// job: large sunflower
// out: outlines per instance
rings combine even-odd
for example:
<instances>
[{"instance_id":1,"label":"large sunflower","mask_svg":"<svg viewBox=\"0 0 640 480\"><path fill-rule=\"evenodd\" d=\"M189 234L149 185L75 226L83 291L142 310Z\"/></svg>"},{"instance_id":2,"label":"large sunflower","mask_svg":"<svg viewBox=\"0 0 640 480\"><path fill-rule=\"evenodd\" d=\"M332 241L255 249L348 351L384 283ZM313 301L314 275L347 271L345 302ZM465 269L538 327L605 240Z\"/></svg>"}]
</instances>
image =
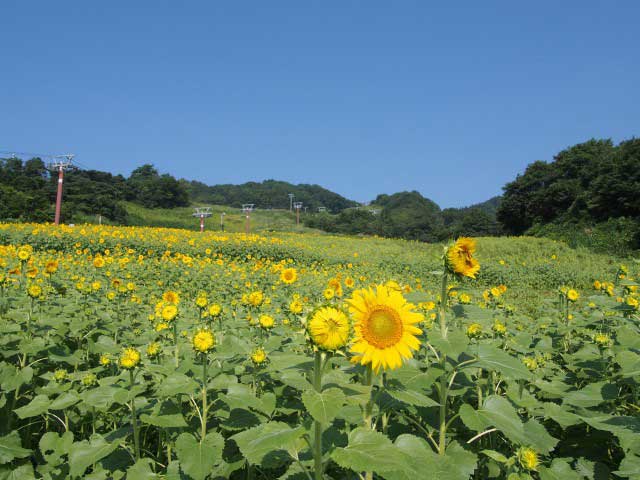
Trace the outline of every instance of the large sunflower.
<instances>
[{"instance_id":1,"label":"large sunflower","mask_svg":"<svg viewBox=\"0 0 640 480\"><path fill-rule=\"evenodd\" d=\"M414 325L423 320L423 316L419 313L413 311L414 305L407 302L401 293L379 284L374 291L372 288L356 290L347 302L354 320L354 342L350 351L355 354L354 360L364 365L370 364L374 371L378 372L380 368L387 369L394 369L400 367L404 359L413 358L412 350L418 350L420 343L416 336L423 332Z\"/></svg>"},{"instance_id":2,"label":"large sunflower","mask_svg":"<svg viewBox=\"0 0 640 480\"><path fill-rule=\"evenodd\" d=\"M453 272L460 275L472 278L474 278L480 269L480 263L473 257L476 247L476 243L474 239L466 237L460 237L455 243L455 244L448 248L446 255L447 263L448 268Z\"/></svg>"}]
</instances>

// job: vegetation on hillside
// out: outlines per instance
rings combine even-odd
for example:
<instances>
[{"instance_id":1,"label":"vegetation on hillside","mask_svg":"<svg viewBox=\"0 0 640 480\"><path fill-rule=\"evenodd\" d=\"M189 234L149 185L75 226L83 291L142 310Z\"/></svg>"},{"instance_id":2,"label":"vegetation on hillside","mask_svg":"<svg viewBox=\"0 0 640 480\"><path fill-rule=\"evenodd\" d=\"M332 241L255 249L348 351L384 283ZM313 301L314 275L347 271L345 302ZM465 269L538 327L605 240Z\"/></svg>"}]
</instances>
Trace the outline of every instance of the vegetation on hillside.
<instances>
[{"instance_id":1,"label":"vegetation on hillside","mask_svg":"<svg viewBox=\"0 0 640 480\"><path fill-rule=\"evenodd\" d=\"M314 212L323 207L329 211L336 213L350 207L356 207L358 203L317 185L303 184L295 185L287 182L272 180L266 180L262 182L249 182L238 185L225 184L209 186L197 181L186 181L181 181L188 191L192 201L209 204L226 205L239 208L244 204L253 204L264 209L289 209L291 204L288 194L294 194L294 202L302 202L305 207Z\"/></svg>"},{"instance_id":2,"label":"vegetation on hillside","mask_svg":"<svg viewBox=\"0 0 640 480\"><path fill-rule=\"evenodd\" d=\"M517 234L529 231L543 234L549 232L561 237L574 237L590 242L591 232L598 231L613 233L618 230L627 239L624 248L640 248L640 140L635 138L616 145L610 140L593 140L570 147L556 155L552 162L537 161L529 165L523 174L505 186L502 201L496 216L507 232Z\"/></svg>"}]
</instances>

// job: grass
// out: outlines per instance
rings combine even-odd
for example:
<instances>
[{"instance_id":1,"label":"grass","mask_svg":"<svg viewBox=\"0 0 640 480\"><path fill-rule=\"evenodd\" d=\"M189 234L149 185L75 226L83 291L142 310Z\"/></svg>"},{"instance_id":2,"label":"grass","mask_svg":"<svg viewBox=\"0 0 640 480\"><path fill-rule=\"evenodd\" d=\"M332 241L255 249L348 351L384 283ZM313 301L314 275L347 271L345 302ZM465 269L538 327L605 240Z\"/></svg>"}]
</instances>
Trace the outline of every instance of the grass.
<instances>
[{"instance_id":1,"label":"grass","mask_svg":"<svg viewBox=\"0 0 640 480\"><path fill-rule=\"evenodd\" d=\"M133 203L125 202L124 206L128 213L128 224L136 226L149 226L171 228L178 228L195 231L199 230L199 219L192 216L195 206L202 206L194 203L194 206L169 209L149 209ZM285 210L258 210L252 212L250 218L250 227L252 233L279 231L304 233L314 231L302 225L297 226L295 214ZM224 212L224 228L225 232L240 233L245 232L245 214L238 208L215 205L211 207L212 216L205 219L205 230L214 231L221 231L221 216Z\"/></svg>"}]
</instances>

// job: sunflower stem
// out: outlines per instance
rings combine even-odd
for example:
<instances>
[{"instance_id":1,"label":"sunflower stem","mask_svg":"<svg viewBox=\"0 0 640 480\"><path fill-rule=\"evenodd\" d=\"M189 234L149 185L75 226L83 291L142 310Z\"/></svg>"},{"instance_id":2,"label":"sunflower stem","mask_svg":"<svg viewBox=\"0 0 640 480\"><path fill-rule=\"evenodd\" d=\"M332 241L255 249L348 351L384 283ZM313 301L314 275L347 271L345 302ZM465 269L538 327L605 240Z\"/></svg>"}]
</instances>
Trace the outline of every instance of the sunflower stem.
<instances>
[{"instance_id":1,"label":"sunflower stem","mask_svg":"<svg viewBox=\"0 0 640 480\"><path fill-rule=\"evenodd\" d=\"M314 445L314 470L315 480L322 480L323 476L322 451L322 440L323 428L322 423L316 420L314 423L315 428ZM315 351L314 363L314 388L316 392L321 393L322 385L323 355L321 351L319 350Z\"/></svg>"},{"instance_id":2,"label":"sunflower stem","mask_svg":"<svg viewBox=\"0 0 640 480\"><path fill-rule=\"evenodd\" d=\"M202 356L203 378L202 389L202 401L201 424L201 443L204 442L205 437L207 428L207 386L208 382L207 373L208 359L206 353L203 353Z\"/></svg>"},{"instance_id":3,"label":"sunflower stem","mask_svg":"<svg viewBox=\"0 0 640 480\"><path fill-rule=\"evenodd\" d=\"M446 447L446 432L447 428L446 413L448 390L446 375L446 355L442 351L441 358L441 363L443 371L440 378L439 399L440 406L439 409L439 424L440 422L439 434L438 451L439 455L444 455Z\"/></svg>"},{"instance_id":4,"label":"sunflower stem","mask_svg":"<svg viewBox=\"0 0 640 480\"><path fill-rule=\"evenodd\" d=\"M133 428L134 444L134 448L136 461L140 459L139 431L137 421L137 414L135 404L135 396L131 401L132 423ZM133 369L130 369L130 384L131 390L133 393L134 381L134 374Z\"/></svg>"},{"instance_id":5,"label":"sunflower stem","mask_svg":"<svg viewBox=\"0 0 640 480\"><path fill-rule=\"evenodd\" d=\"M448 331L446 321L447 292L447 274L446 263L442 276L441 291L441 295L439 309L439 318L441 335L443 339L446 339Z\"/></svg>"}]
</instances>

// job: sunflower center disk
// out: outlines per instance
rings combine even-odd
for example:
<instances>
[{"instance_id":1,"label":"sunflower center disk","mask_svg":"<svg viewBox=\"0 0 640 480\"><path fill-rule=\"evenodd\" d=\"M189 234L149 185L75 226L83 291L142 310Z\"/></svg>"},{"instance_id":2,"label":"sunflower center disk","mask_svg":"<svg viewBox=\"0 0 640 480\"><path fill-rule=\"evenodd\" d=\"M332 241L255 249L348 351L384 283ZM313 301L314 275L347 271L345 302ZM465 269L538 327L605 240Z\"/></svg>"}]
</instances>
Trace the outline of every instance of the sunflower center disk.
<instances>
[{"instance_id":1,"label":"sunflower center disk","mask_svg":"<svg viewBox=\"0 0 640 480\"><path fill-rule=\"evenodd\" d=\"M403 328L402 322L397 312L385 306L378 306L373 309L364 325L363 336L368 342L378 348L382 349L387 348L398 343L402 336Z\"/></svg>"}]
</instances>

